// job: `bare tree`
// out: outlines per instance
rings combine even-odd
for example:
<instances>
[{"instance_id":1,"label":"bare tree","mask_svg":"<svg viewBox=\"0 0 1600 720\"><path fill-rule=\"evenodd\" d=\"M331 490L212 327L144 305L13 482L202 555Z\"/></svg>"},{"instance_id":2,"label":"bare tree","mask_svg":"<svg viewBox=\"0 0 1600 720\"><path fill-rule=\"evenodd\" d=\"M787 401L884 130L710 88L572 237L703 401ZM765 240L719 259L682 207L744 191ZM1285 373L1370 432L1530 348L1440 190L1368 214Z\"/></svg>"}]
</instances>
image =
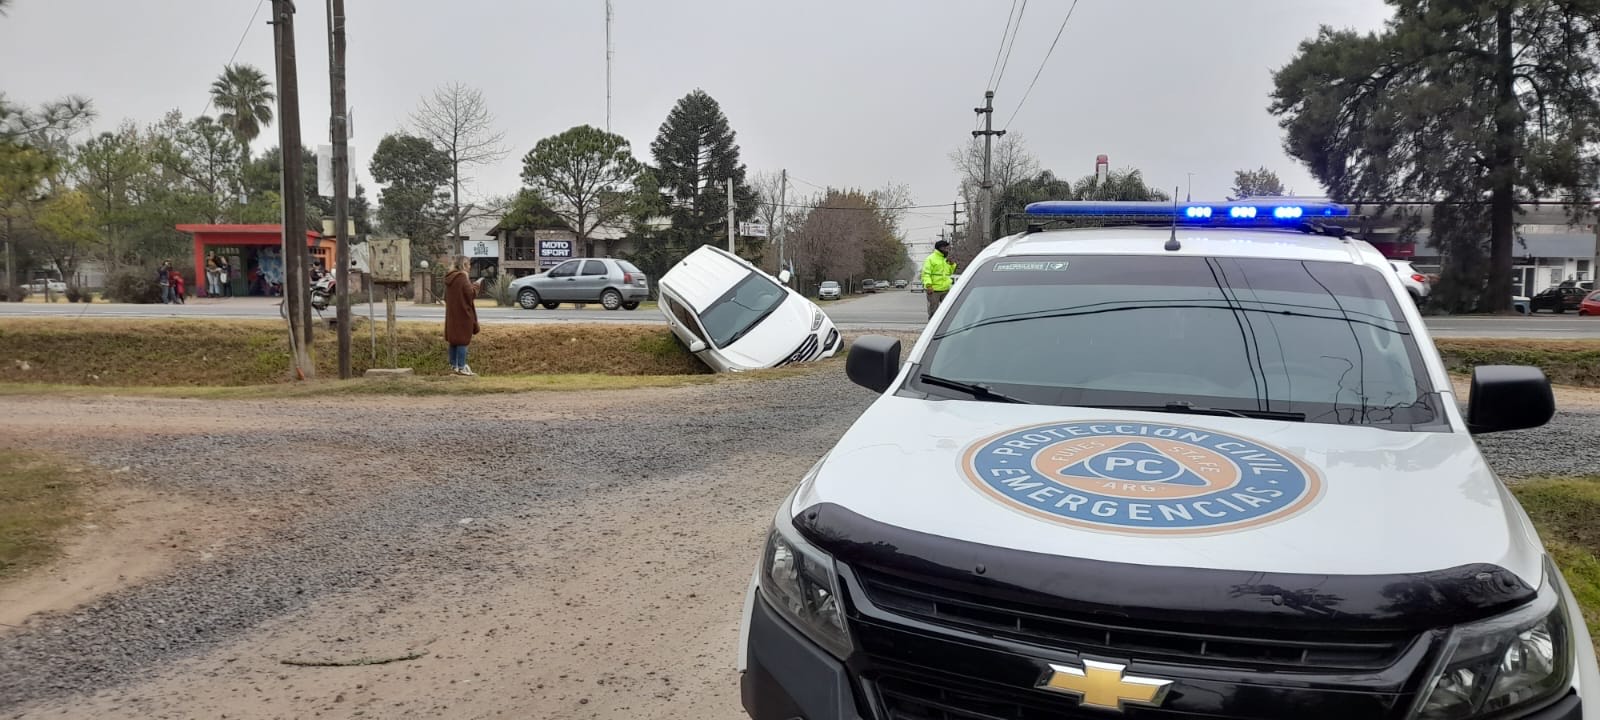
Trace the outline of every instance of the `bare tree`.
<instances>
[{"instance_id":1,"label":"bare tree","mask_svg":"<svg viewBox=\"0 0 1600 720\"><path fill-rule=\"evenodd\" d=\"M413 132L429 140L449 157L451 166L451 224L453 236L459 236L462 221L472 214L473 205L463 208L461 200L462 186L472 179L463 175L463 170L504 159L508 151L503 144L505 133L494 129L494 119L480 90L456 82L434 89L432 95L423 97L410 117Z\"/></svg>"},{"instance_id":2,"label":"bare tree","mask_svg":"<svg viewBox=\"0 0 1600 720\"><path fill-rule=\"evenodd\" d=\"M780 237L786 236L791 227L788 223L792 216L783 205L793 205L798 192L793 190L785 199L782 177L779 173L768 171L761 171L753 174L750 184L756 199L756 217L768 227L767 241L769 245L775 244ZM774 272L783 269L777 266L779 258L776 253L763 253L763 267Z\"/></svg>"},{"instance_id":3,"label":"bare tree","mask_svg":"<svg viewBox=\"0 0 1600 720\"><path fill-rule=\"evenodd\" d=\"M996 198L1014 183L1036 176L1040 170L1040 164L1027 148L1021 133L1011 132L994 143L991 167L991 178ZM949 157L961 177L962 189L969 189L974 196L981 185L983 174L984 145L982 139L974 138L962 147L951 152Z\"/></svg>"}]
</instances>

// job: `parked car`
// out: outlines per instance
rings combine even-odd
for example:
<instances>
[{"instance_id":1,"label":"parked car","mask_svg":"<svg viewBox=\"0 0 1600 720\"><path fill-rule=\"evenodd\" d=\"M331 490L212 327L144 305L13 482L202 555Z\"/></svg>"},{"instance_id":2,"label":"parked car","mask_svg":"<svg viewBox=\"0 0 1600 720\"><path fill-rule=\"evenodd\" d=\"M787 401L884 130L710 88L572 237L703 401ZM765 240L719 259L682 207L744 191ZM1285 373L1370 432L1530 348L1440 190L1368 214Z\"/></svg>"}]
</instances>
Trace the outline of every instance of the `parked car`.
<instances>
[{"instance_id":1,"label":"parked car","mask_svg":"<svg viewBox=\"0 0 1600 720\"><path fill-rule=\"evenodd\" d=\"M908 288L910 292L917 293L924 293L924 284L919 281L914 281L909 284Z\"/></svg>"},{"instance_id":2,"label":"parked car","mask_svg":"<svg viewBox=\"0 0 1600 720\"><path fill-rule=\"evenodd\" d=\"M893 282L893 287L898 289L907 287L909 281L902 279L898 279Z\"/></svg>"},{"instance_id":3,"label":"parked car","mask_svg":"<svg viewBox=\"0 0 1600 720\"><path fill-rule=\"evenodd\" d=\"M634 310L650 296L649 277L628 261L606 258L572 259L552 268L547 272L516 279L509 285L521 308L530 309L541 306L547 309L554 309L564 302L579 303L597 303L609 310Z\"/></svg>"},{"instance_id":4,"label":"parked car","mask_svg":"<svg viewBox=\"0 0 1600 720\"><path fill-rule=\"evenodd\" d=\"M1548 310L1558 314L1571 310L1578 310L1587 292L1582 289L1574 286L1561 286L1547 289L1533 296L1530 302L1530 311L1536 313L1542 310Z\"/></svg>"},{"instance_id":5,"label":"parked car","mask_svg":"<svg viewBox=\"0 0 1600 720\"><path fill-rule=\"evenodd\" d=\"M1393 267L1401 282L1414 302L1420 303L1428 297L1431 291L1431 284L1426 276L1417 271L1409 261L1399 260L1391 260L1389 264Z\"/></svg>"},{"instance_id":6,"label":"parked car","mask_svg":"<svg viewBox=\"0 0 1600 720\"><path fill-rule=\"evenodd\" d=\"M891 286L889 282L885 280L877 280L876 283L876 290L882 291L890 289Z\"/></svg>"},{"instance_id":7,"label":"parked car","mask_svg":"<svg viewBox=\"0 0 1600 720\"><path fill-rule=\"evenodd\" d=\"M1600 315L1600 291L1591 292L1591 293L1583 299L1578 311L1580 316L1593 316Z\"/></svg>"},{"instance_id":8,"label":"parked car","mask_svg":"<svg viewBox=\"0 0 1600 720\"><path fill-rule=\"evenodd\" d=\"M860 293L875 293L877 290L877 282L871 279L864 279L860 282L859 289Z\"/></svg>"},{"instance_id":9,"label":"parked car","mask_svg":"<svg viewBox=\"0 0 1600 720\"><path fill-rule=\"evenodd\" d=\"M825 281L821 283L818 294L820 300L836 300L840 299L843 290L837 281Z\"/></svg>"},{"instance_id":10,"label":"parked car","mask_svg":"<svg viewBox=\"0 0 1600 720\"><path fill-rule=\"evenodd\" d=\"M39 280L25 286L25 289L34 294L55 293L65 293L67 289L67 285L63 281L55 280Z\"/></svg>"},{"instance_id":11,"label":"parked car","mask_svg":"<svg viewBox=\"0 0 1600 720\"><path fill-rule=\"evenodd\" d=\"M702 246L683 259L658 280L659 307L673 332L695 355L717 372L734 372L767 368L828 358L843 348L843 337L817 304L786 286L791 274L783 270L776 279L741 258L714 246Z\"/></svg>"}]
</instances>

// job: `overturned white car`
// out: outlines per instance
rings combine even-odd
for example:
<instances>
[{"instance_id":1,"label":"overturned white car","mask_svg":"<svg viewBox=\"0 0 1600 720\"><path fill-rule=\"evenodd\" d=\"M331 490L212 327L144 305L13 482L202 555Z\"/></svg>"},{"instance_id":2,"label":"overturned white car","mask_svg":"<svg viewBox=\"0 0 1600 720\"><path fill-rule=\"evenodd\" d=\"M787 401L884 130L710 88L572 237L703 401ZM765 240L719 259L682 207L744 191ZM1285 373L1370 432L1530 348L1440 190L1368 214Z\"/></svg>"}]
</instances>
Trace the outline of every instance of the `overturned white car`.
<instances>
[{"instance_id":1,"label":"overturned white car","mask_svg":"<svg viewBox=\"0 0 1600 720\"><path fill-rule=\"evenodd\" d=\"M658 281L659 307L675 334L696 356L717 372L733 372L769 368L831 357L843 347L843 337L819 306L786 286L787 271L777 280L737 256L713 246L703 246L686 256Z\"/></svg>"}]
</instances>

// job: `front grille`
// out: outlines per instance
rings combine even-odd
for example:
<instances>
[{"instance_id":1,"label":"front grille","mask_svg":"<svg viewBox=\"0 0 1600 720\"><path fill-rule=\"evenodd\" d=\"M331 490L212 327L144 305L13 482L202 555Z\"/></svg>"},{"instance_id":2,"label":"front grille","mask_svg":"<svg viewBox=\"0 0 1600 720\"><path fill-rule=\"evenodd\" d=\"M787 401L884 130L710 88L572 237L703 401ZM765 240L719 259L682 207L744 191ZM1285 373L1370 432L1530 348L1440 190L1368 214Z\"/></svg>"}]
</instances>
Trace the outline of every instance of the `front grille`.
<instances>
[{"instance_id":1,"label":"front grille","mask_svg":"<svg viewBox=\"0 0 1600 720\"><path fill-rule=\"evenodd\" d=\"M820 355L820 346L816 333L810 333L799 347L784 360L779 363L779 367L797 362L805 362L814 359Z\"/></svg>"},{"instance_id":2,"label":"front grille","mask_svg":"<svg viewBox=\"0 0 1600 720\"><path fill-rule=\"evenodd\" d=\"M865 572L856 569L871 604L892 613L959 630L1062 650L1200 665L1275 670L1380 670L1394 664L1416 638L1404 633L1347 632L1295 636L1291 633L1245 634L1209 626L1173 624L1133 626L1125 619L1075 615L1056 609L936 587L881 573Z\"/></svg>"},{"instance_id":3,"label":"front grille","mask_svg":"<svg viewBox=\"0 0 1600 720\"><path fill-rule=\"evenodd\" d=\"M981 687L912 679L899 676L884 676L873 684L886 720L1051 720L1106 719L1107 711L1082 708L1076 700L1064 695L1057 696L1039 691ZM1111 712L1108 716L1142 720L1195 716L1153 708L1130 707L1121 716ZM1218 716L1207 716L1209 720L1213 720Z\"/></svg>"}]
</instances>

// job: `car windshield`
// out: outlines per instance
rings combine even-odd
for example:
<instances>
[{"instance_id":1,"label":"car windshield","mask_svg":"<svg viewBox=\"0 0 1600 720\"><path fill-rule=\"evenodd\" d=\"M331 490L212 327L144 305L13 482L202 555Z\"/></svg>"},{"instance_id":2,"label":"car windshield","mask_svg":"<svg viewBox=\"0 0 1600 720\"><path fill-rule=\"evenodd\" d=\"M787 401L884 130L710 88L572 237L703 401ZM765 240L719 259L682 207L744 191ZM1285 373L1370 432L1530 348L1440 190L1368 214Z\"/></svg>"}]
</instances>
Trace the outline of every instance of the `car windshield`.
<instances>
[{"instance_id":1,"label":"car windshield","mask_svg":"<svg viewBox=\"0 0 1600 720\"><path fill-rule=\"evenodd\" d=\"M787 297L783 289L759 273L749 272L737 285L700 312L701 320L715 347L722 348L735 342L774 311Z\"/></svg>"},{"instance_id":2,"label":"car windshield","mask_svg":"<svg viewBox=\"0 0 1600 720\"><path fill-rule=\"evenodd\" d=\"M1244 258L1076 256L1001 259L987 263L972 276L935 332L919 371L938 383L913 378L913 388L963 400L976 395L950 389L950 382L982 385L979 394L1030 403L1280 416L1310 422L1369 425L1391 429L1443 429L1445 423L1437 392L1430 385L1413 332L1379 271L1346 263Z\"/></svg>"},{"instance_id":3,"label":"car windshield","mask_svg":"<svg viewBox=\"0 0 1600 720\"><path fill-rule=\"evenodd\" d=\"M839 287L838 283L834 281L826 281L821 284L821 288L828 289L835 289Z\"/></svg>"}]
</instances>

